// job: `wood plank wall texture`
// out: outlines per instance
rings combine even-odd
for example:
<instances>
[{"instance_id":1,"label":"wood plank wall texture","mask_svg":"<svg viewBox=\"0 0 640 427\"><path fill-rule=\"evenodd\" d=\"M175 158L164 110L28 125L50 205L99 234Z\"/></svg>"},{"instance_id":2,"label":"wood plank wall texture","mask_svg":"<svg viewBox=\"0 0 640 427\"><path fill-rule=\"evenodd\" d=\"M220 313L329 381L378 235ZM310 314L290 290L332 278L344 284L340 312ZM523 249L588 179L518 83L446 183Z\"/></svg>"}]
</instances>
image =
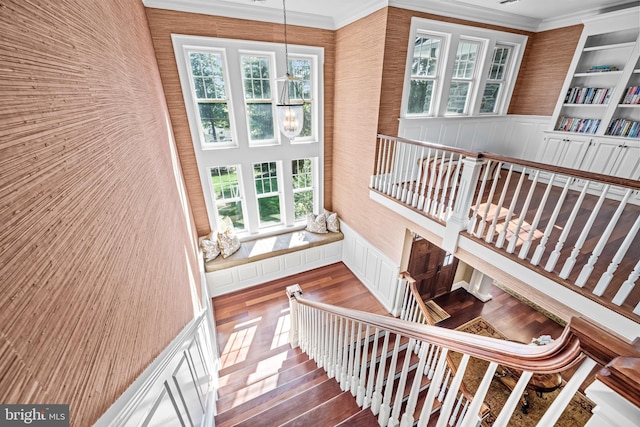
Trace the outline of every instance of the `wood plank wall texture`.
<instances>
[{"instance_id":1,"label":"wood plank wall texture","mask_svg":"<svg viewBox=\"0 0 640 427\"><path fill-rule=\"evenodd\" d=\"M180 165L173 162L170 124L145 13L140 0L62 0L51 2L4 0L0 1L0 281L0 403L69 403L73 427L91 425L126 389L194 316L191 283L198 277L195 226L181 195Z\"/></svg>"},{"instance_id":2,"label":"wood plank wall texture","mask_svg":"<svg viewBox=\"0 0 640 427\"><path fill-rule=\"evenodd\" d=\"M147 15L155 49L163 85L173 125L175 137L181 160L196 224L199 235L207 235L210 231L209 224L183 98L171 38L172 33L179 34L280 43L284 42L283 25L277 24L148 8ZM335 31L296 26L287 26L287 43L324 47L324 102L325 106L324 129L325 164L324 169L325 181L330 183L332 179L334 70ZM331 209L331 185L325 185L325 207Z\"/></svg>"}]
</instances>

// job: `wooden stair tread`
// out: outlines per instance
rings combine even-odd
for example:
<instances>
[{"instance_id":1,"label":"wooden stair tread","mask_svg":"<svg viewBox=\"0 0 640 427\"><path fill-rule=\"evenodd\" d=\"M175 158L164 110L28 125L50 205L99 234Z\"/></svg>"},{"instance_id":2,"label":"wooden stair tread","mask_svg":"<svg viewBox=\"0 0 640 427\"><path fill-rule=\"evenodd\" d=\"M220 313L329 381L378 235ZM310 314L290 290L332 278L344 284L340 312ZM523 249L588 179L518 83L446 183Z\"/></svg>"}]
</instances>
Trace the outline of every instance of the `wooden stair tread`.
<instances>
[{"instance_id":1,"label":"wooden stair tread","mask_svg":"<svg viewBox=\"0 0 640 427\"><path fill-rule=\"evenodd\" d=\"M336 425L339 427L376 427L379 425L378 422L377 417L373 414L369 408L362 410Z\"/></svg>"},{"instance_id":2,"label":"wooden stair tread","mask_svg":"<svg viewBox=\"0 0 640 427\"><path fill-rule=\"evenodd\" d=\"M274 426L278 426L311 410L317 406L319 402L327 401L337 396L342 393L339 385L334 379L329 379L321 383L290 398L272 406L266 410L236 425L240 426L251 427L258 426L263 427Z\"/></svg>"},{"instance_id":3,"label":"wooden stair tread","mask_svg":"<svg viewBox=\"0 0 640 427\"><path fill-rule=\"evenodd\" d=\"M361 410L357 404L354 397L350 392L346 391L299 416L281 425L287 427L323 427L336 425L355 414Z\"/></svg>"},{"instance_id":4,"label":"wooden stair tread","mask_svg":"<svg viewBox=\"0 0 640 427\"><path fill-rule=\"evenodd\" d=\"M268 392L262 394L248 401L224 411L220 411L215 418L217 427L230 426L249 418L270 407L276 403L287 399L329 379L324 370L319 368L312 372L302 376L297 379Z\"/></svg>"},{"instance_id":5,"label":"wooden stair tread","mask_svg":"<svg viewBox=\"0 0 640 427\"><path fill-rule=\"evenodd\" d=\"M267 373L263 373L264 378L252 381L248 384L242 386L247 380L236 382L223 389L219 389L220 398L217 403L218 410L223 411L253 398L267 391L272 390L280 386L296 379L319 368L314 361L309 359L289 369L271 374Z\"/></svg>"}]
</instances>

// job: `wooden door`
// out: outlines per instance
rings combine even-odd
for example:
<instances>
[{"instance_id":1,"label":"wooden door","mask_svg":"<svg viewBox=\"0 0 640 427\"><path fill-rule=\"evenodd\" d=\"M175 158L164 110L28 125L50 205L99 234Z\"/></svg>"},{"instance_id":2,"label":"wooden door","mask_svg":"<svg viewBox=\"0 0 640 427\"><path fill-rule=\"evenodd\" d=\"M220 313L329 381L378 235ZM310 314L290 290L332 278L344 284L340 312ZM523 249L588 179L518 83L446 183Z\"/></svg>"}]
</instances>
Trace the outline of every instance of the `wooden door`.
<instances>
[{"instance_id":1,"label":"wooden door","mask_svg":"<svg viewBox=\"0 0 640 427\"><path fill-rule=\"evenodd\" d=\"M457 259L442 249L425 239L417 238L413 240L407 272L416 280L417 288L425 301L450 292L457 265Z\"/></svg>"}]
</instances>

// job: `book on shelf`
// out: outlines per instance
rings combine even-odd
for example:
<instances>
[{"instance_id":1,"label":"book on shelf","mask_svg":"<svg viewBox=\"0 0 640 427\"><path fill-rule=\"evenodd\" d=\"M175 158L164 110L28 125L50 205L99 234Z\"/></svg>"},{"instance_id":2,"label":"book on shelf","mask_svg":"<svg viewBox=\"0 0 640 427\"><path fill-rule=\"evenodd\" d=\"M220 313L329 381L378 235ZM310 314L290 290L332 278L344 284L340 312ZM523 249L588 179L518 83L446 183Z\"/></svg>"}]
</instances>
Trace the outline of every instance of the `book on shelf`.
<instances>
[{"instance_id":1,"label":"book on shelf","mask_svg":"<svg viewBox=\"0 0 640 427\"><path fill-rule=\"evenodd\" d=\"M576 87L571 87L567 92L565 99L565 104L607 104L611 93L611 88Z\"/></svg>"},{"instance_id":2,"label":"book on shelf","mask_svg":"<svg viewBox=\"0 0 640 427\"><path fill-rule=\"evenodd\" d=\"M568 132L588 134L595 134L601 121L600 119L596 119L576 118L561 116L558 121L556 128L556 130Z\"/></svg>"},{"instance_id":3,"label":"book on shelf","mask_svg":"<svg viewBox=\"0 0 640 427\"><path fill-rule=\"evenodd\" d=\"M594 65L585 71L588 73L598 73L605 72L618 71L618 67L617 66L609 65Z\"/></svg>"},{"instance_id":4,"label":"book on shelf","mask_svg":"<svg viewBox=\"0 0 640 427\"><path fill-rule=\"evenodd\" d=\"M621 118L617 119L613 119L607 129L606 134L613 136L619 136L633 138L640 138L640 122Z\"/></svg>"},{"instance_id":5,"label":"book on shelf","mask_svg":"<svg viewBox=\"0 0 640 427\"><path fill-rule=\"evenodd\" d=\"M631 86L633 87L628 87L622 99L621 104L640 104L640 86Z\"/></svg>"}]
</instances>

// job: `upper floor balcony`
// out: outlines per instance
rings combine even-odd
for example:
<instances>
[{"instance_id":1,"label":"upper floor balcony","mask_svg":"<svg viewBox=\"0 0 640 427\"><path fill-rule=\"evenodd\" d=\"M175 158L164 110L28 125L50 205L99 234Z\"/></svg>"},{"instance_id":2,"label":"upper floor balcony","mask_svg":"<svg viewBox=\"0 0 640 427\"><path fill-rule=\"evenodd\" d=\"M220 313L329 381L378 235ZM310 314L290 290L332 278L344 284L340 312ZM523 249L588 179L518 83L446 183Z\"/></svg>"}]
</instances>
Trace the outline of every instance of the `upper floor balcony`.
<instances>
[{"instance_id":1,"label":"upper floor balcony","mask_svg":"<svg viewBox=\"0 0 640 427\"><path fill-rule=\"evenodd\" d=\"M476 153L439 145L379 135L374 169L370 184L370 197L440 237L442 248L454 254L460 248L476 254L486 264L503 271L609 328L632 339L640 335L640 287L636 286L640 273L640 181L631 180L549 165L488 153Z\"/></svg>"}]
</instances>

